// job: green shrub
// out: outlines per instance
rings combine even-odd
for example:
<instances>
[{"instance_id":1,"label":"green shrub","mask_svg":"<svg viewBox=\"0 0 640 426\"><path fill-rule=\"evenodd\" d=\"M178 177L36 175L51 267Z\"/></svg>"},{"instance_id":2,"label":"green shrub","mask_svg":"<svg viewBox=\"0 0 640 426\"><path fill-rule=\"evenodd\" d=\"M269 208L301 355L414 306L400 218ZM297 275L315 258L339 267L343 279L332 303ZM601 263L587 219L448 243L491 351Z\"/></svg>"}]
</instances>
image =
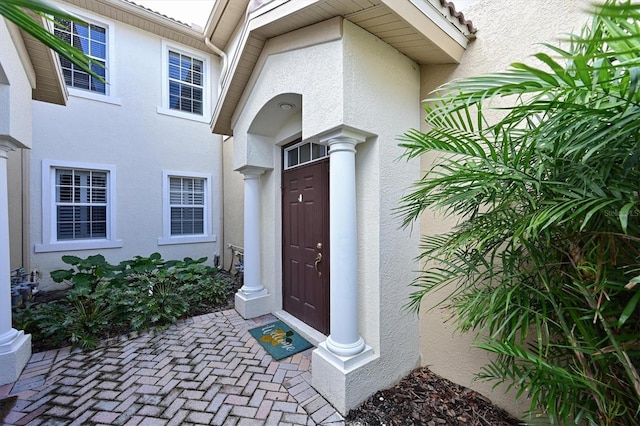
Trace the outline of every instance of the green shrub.
<instances>
[{"instance_id":1,"label":"green shrub","mask_svg":"<svg viewBox=\"0 0 640 426\"><path fill-rule=\"evenodd\" d=\"M409 305L418 310L423 298L444 287L453 292L437 306L453 311L460 331L479 333L476 345L496 356L477 376L504 384L531 398L531 411L545 416L550 424L586 423L608 425L640 424L640 276L640 24L640 5L610 1L595 14L593 20L580 34L572 36L567 51L551 45L555 58L543 52L534 56L540 61L536 66L516 62L506 72L454 81L444 86L425 107L428 132L410 131L402 137L409 159L434 150L441 153L437 162L404 198L400 209L407 227L428 208L459 217L459 224L446 234L422 236L421 248L424 267ZM492 100L507 96L512 105L490 115Z\"/></svg>"},{"instance_id":2,"label":"green shrub","mask_svg":"<svg viewBox=\"0 0 640 426\"><path fill-rule=\"evenodd\" d=\"M110 265L102 255L89 256L85 260L75 256L63 256L62 260L73 267L50 272L54 281L69 284L69 290L64 300L42 304L31 304L25 309L14 309L14 323L37 339L51 339L54 344L69 343L86 348L94 347L110 333L126 330L145 330L150 328L167 326L186 316L206 312L208 308L223 303L233 290L227 281L220 279L215 268L205 265L206 258L164 261L157 252L147 257L137 256L133 259L124 261L116 265Z\"/></svg>"},{"instance_id":3,"label":"green shrub","mask_svg":"<svg viewBox=\"0 0 640 426\"><path fill-rule=\"evenodd\" d=\"M114 267L108 263L102 255L96 255L90 256L84 259L74 256L66 255L62 257L63 262L73 266L74 267L66 270L58 270L51 272L51 276L54 281L58 283L65 281L71 284L76 292L83 294L89 294L96 291L97 287L108 278L113 275Z\"/></svg>"}]
</instances>

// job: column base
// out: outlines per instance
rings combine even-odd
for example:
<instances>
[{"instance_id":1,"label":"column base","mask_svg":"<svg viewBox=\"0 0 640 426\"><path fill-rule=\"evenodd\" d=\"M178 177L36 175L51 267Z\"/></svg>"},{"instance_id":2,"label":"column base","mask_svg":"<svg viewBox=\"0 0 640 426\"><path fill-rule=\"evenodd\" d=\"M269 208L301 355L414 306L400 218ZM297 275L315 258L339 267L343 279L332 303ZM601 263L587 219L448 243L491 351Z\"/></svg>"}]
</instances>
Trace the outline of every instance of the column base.
<instances>
[{"instance_id":1,"label":"column base","mask_svg":"<svg viewBox=\"0 0 640 426\"><path fill-rule=\"evenodd\" d=\"M31 334L26 334L21 330L15 332L12 337L11 341L3 342L0 348L0 364L3 368L0 368L0 386L17 381L24 368L28 362L31 356Z\"/></svg>"},{"instance_id":2,"label":"column base","mask_svg":"<svg viewBox=\"0 0 640 426\"><path fill-rule=\"evenodd\" d=\"M369 396L373 389L370 382L378 363L379 357L374 355L373 350L370 346L366 345L363 351L356 355L346 357L338 356L328 349L323 341L312 354L312 386L329 401L342 415L346 415L348 411L356 407Z\"/></svg>"},{"instance_id":3,"label":"column base","mask_svg":"<svg viewBox=\"0 0 640 426\"><path fill-rule=\"evenodd\" d=\"M329 335L325 342L324 348L340 358L350 358L358 355L366 349L366 345L362 337L359 337L357 341L349 345L345 345L337 343L333 340L331 335Z\"/></svg>"},{"instance_id":4,"label":"column base","mask_svg":"<svg viewBox=\"0 0 640 426\"><path fill-rule=\"evenodd\" d=\"M363 350L355 355L347 356L341 356L331 351L328 346L326 341L319 344L317 349L313 352L315 356L316 351L318 356L323 358L337 369L345 374L356 368L362 364L366 363L373 358L373 349L367 345L363 345Z\"/></svg>"},{"instance_id":5,"label":"column base","mask_svg":"<svg viewBox=\"0 0 640 426\"><path fill-rule=\"evenodd\" d=\"M250 319L271 313L270 295L268 293L266 289L256 292L249 293L243 292L241 288L235 295L235 310L245 319Z\"/></svg>"}]
</instances>

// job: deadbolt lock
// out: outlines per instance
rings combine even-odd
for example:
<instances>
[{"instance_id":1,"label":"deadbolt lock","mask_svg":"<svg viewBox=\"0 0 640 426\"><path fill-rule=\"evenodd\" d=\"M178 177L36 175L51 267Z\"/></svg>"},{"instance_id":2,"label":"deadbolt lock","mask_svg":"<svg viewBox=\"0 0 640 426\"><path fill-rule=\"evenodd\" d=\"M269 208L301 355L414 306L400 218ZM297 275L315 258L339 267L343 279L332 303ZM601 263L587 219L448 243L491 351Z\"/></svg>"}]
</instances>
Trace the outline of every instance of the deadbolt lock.
<instances>
[{"instance_id":1,"label":"deadbolt lock","mask_svg":"<svg viewBox=\"0 0 640 426\"><path fill-rule=\"evenodd\" d=\"M322 243L318 242L320 243L317 243L317 247L316 245L317 250L321 251L322 249Z\"/></svg>"}]
</instances>

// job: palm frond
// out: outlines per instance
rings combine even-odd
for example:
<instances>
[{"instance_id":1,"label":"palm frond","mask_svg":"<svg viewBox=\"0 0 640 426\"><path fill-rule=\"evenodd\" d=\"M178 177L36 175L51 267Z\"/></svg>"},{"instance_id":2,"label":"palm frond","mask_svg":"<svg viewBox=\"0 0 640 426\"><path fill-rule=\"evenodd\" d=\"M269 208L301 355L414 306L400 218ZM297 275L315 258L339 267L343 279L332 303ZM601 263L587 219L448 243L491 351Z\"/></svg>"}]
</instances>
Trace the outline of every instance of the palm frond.
<instances>
[{"instance_id":1,"label":"palm frond","mask_svg":"<svg viewBox=\"0 0 640 426\"><path fill-rule=\"evenodd\" d=\"M640 116L640 6L611 0L599 7L591 22L579 33L568 36L568 47L546 46L551 53L534 54L535 64L515 63L505 71L453 81L439 87L425 103L427 131L410 130L398 139L408 159L435 151L439 158L401 200L396 212L408 227L428 209L458 218L458 224L447 234L422 236L419 260L425 266L414 283L408 307L418 311L424 298L441 289L448 296L430 302L431 309L444 309L453 317L459 331L480 333L489 337L477 345L497 356L478 377L504 383L531 397L531 411L541 410L553 424L571 418L595 424L636 424L640 422L640 294L636 288L640 266Z\"/></svg>"},{"instance_id":2,"label":"palm frond","mask_svg":"<svg viewBox=\"0 0 640 426\"><path fill-rule=\"evenodd\" d=\"M104 67L101 63L92 59L86 55L80 50L63 41L42 25L28 13L24 10L30 10L35 12L39 16L49 19L49 15L80 23L85 23L82 19L52 3L42 0L0 0L0 15L7 19L57 53L70 61L75 65L92 76L104 82L103 78L95 72L93 67Z\"/></svg>"}]
</instances>

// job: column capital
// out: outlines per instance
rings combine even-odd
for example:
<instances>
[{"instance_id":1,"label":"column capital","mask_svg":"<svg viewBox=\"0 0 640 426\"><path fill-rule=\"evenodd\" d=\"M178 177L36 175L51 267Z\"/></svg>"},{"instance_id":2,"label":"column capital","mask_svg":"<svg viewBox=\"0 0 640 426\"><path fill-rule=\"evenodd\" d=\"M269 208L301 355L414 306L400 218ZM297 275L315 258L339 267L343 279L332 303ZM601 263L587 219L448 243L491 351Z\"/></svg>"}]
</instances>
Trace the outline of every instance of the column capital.
<instances>
[{"instance_id":1,"label":"column capital","mask_svg":"<svg viewBox=\"0 0 640 426\"><path fill-rule=\"evenodd\" d=\"M319 143L330 146L337 143L350 143L354 146L360 143L365 142L367 137L371 136L373 135L356 129L341 127L319 136Z\"/></svg>"},{"instance_id":2,"label":"column capital","mask_svg":"<svg viewBox=\"0 0 640 426\"><path fill-rule=\"evenodd\" d=\"M235 170L244 175L245 179L257 178L258 177L262 174L269 169L262 167L245 165Z\"/></svg>"},{"instance_id":3,"label":"column capital","mask_svg":"<svg viewBox=\"0 0 640 426\"><path fill-rule=\"evenodd\" d=\"M24 147L20 143L14 140L10 137L5 135L0 135L0 156L7 159L7 152L13 151L19 148Z\"/></svg>"}]
</instances>

